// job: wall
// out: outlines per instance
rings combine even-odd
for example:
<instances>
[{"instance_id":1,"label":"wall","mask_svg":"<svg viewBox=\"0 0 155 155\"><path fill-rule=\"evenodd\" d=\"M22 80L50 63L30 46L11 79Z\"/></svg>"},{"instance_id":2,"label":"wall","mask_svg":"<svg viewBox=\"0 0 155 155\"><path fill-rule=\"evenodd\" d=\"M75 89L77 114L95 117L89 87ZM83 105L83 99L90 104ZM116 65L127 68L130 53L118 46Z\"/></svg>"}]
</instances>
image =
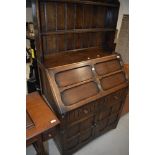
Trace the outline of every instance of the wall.
<instances>
[{"instance_id":1,"label":"wall","mask_svg":"<svg viewBox=\"0 0 155 155\"><path fill-rule=\"evenodd\" d=\"M26 22L32 22L32 8L28 7L27 9L26 7ZM26 40L26 47L29 48L30 48L30 42L27 38Z\"/></svg>"},{"instance_id":2,"label":"wall","mask_svg":"<svg viewBox=\"0 0 155 155\"><path fill-rule=\"evenodd\" d=\"M119 34L119 33L121 26L123 15L124 14L128 14L129 16L129 0L119 0L120 2L120 7L118 21L117 26L118 32L118 36Z\"/></svg>"},{"instance_id":3,"label":"wall","mask_svg":"<svg viewBox=\"0 0 155 155\"><path fill-rule=\"evenodd\" d=\"M32 8L28 7L27 9L26 7L26 21L28 22L32 22Z\"/></svg>"},{"instance_id":4,"label":"wall","mask_svg":"<svg viewBox=\"0 0 155 155\"><path fill-rule=\"evenodd\" d=\"M124 15L122 22L120 31L119 36L116 42L117 44L116 43L116 47L115 51L121 54L123 60L125 64L129 64L129 15Z\"/></svg>"}]
</instances>

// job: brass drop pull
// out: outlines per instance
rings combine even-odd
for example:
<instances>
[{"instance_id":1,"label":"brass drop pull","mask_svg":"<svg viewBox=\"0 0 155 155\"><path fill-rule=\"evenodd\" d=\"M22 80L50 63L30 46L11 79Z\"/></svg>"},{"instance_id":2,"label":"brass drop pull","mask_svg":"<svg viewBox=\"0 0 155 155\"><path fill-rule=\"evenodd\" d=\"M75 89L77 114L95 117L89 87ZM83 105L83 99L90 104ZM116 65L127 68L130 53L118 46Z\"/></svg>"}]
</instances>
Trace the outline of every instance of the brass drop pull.
<instances>
[{"instance_id":1,"label":"brass drop pull","mask_svg":"<svg viewBox=\"0 0 155 155\"><path fill-rule=\"evenodd\" d=\"M84 111L82 111L86 114L88 114L88 110L84 109Z\"/></svg>"}]
</instances>

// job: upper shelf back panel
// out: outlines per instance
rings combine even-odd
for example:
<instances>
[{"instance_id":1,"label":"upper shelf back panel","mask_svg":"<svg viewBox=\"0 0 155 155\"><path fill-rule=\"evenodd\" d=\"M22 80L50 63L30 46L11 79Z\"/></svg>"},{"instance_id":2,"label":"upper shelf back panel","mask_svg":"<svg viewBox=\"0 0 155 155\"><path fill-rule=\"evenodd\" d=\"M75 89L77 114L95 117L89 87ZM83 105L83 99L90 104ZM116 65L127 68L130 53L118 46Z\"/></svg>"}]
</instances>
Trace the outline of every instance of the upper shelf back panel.
<instances>
[{"instance_id":1,"label":"upper shelf back panel","mask_svg":"<svg viewBox=\"0 0 155 155\"><path fill-rule=\"evenodd\" d=\"M105 48L108 50L113 50L113 43L114 41L117 22L118 15L119 5L118 1L114 0L100 0L96 1L66 0L42 0L38 1L36 0L38 10L33 10L39 14L33 16L37 19L38 36L40 45L39 47L40 56L43 57L53 54L71 50L81 49L93 47L100 47Z\"/></svg>"}]
</instances>

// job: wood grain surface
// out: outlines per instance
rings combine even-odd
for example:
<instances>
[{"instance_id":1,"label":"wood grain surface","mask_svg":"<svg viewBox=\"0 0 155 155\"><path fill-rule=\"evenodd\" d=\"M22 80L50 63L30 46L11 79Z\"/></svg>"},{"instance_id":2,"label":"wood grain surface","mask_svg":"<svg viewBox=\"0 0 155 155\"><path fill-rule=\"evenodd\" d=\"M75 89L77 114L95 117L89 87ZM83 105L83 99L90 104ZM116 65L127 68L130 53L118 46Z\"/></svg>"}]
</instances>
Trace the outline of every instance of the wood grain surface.
<instances>
[{"instance_id":1,"label":"wood grain surface","mask_svg":"<svg viewBox=\"0 0 155 155\"><path fill-rule=\"evenodd\" d=\"M129 92L126 97L125 103L122 111L122 115L121 113L122 116L128 113L129 111ZM128 79L129 79L129 64L124 64L125 71Z\"/></svg>"},{"instance_id":2,"label":"wood grain surface","mask_svg":"<svg viewBox=\"0 0 155 155\"><path fill-rule=\"evenodd\" d=\"M33 121L35 126L31 128L26 130L26 140L28 140L48 130L49 129L54 127L59 124L59 121L55 115L44 101L40 95L36 92L29 94L26 97L26 108L29 115ZM52 123L50 122L54 120L56 120Z\"/></svg>"}]
</instances>

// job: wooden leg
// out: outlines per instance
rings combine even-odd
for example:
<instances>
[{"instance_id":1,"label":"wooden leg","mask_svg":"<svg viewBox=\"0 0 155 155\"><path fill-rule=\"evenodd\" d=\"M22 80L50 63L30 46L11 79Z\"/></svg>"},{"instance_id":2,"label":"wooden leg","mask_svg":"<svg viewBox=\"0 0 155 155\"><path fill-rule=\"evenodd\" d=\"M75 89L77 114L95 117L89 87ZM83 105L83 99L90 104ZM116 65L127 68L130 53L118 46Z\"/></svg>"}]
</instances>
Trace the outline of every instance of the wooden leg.
<instances>
[{"instance_id":1,"label":"wooden leg","mask_svg":"<svg viewBox=\"0 0 155 155\"><path fill-rule=\"evenodd\" d=\"M38 140L34 142L33 145L37 153L37 155L47 155L45 152L42 139L40 135L37 139Z\"/></svg>"}]
</instances>

